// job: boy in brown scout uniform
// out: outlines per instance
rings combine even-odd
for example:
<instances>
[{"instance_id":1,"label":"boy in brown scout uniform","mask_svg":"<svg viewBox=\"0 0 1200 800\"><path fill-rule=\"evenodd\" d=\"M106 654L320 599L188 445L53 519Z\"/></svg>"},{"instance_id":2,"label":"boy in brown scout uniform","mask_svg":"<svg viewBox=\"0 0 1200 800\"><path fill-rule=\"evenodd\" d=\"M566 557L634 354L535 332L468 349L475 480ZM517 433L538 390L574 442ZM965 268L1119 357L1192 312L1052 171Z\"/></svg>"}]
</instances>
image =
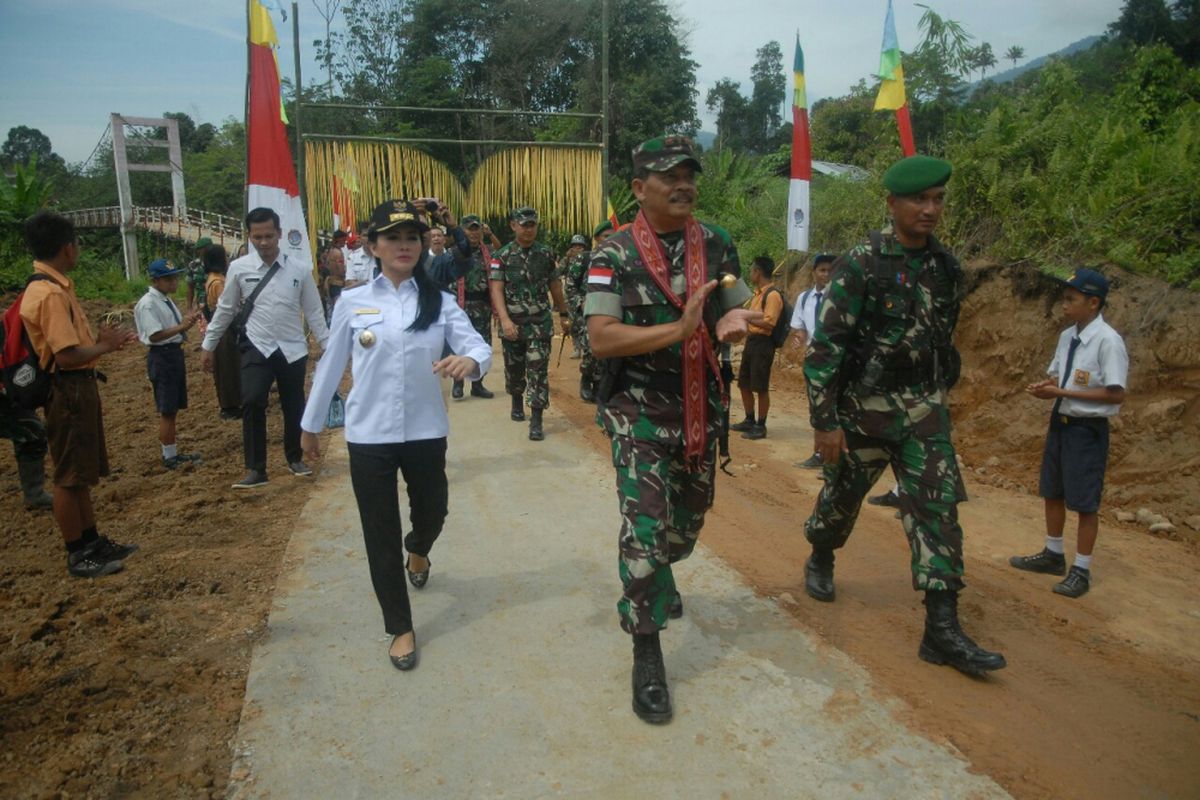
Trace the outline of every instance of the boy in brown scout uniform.
<instances>
[{"instance_id":1,"label":"boy in brown scout uniform","mask_svg":"<svg viewBox=\"0 0 1200 800\"><path fill-rule=\"evenodd\" d=\"M135 544L120 545L97 532L90 488L109 473L97 379L103 377L94 369L100 357L136 340L135 332L102 325L94 337L68 274L78 263L80 251L73 224L66 217L44 210L24 221L24 238L34 257L34 272L50 279L31 282L21 305L21 318L43 368L52 370L55 378L46 410L46 427L49 450L54 467L53 482L54 514L68 552L68 573L77 577L95 577L121 571L124 560L138 548Z\"/></svg>"}]
</instances>

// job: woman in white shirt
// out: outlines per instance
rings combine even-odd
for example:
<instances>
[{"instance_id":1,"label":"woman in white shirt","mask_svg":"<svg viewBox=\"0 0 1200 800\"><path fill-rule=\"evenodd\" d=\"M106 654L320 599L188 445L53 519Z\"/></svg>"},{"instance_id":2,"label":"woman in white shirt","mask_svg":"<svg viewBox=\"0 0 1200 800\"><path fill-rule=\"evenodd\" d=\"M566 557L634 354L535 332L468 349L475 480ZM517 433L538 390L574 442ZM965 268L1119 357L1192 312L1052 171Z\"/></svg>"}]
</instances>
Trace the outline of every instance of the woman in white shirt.
<instances>
[{"instance_id":1,"label":"woman in white shirt","mask_svg":"<svg viewBox=\"0 0 1200 800\"><path fill-rule=\"evenodd\" d=\"M326 352L317 366L302 422L302 448L312 459L320 456L319 438L332 397L342 377L348 360L352 360L353 387L347 399L345 430L352 483L360 515L372 581L392 641L388 654L395 668L408 671L416 665L417 653L405 576L419 590L429 578L429 551L440 533L449 506L445 462L448 420L439 379L480 380L490 366L491 351L451 296L443 291L427 272L429 260L422 237L430 228L423 213L406 200L391 200L374 209L369 235L381 273L364 285L344 291L334 310ZM404 475L413 527L403 541L396 472ZM442 358L444 344L454 353Z\"/></svg>"}]
</instances>

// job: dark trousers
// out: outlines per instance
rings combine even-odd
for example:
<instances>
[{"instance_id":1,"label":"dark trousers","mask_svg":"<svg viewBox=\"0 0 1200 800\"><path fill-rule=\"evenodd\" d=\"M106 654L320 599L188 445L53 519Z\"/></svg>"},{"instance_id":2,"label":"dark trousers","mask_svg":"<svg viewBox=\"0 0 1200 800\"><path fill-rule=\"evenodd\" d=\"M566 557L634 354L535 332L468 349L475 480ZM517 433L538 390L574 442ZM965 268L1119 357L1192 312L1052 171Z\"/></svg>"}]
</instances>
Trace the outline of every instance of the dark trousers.
<instances>
[{"instance_id":1,"label":"dark trousers","mask_svg":"<svg viewBox=\"0 0 1200 800\"><path fill-rule=\"evenodd\" d=\"M348 444L351 481L359 511L372 583L381 608L387 633L399 636L413 629L405 572L405 550L426 557L440 533L448 510L448 488L445 470L446 438L401 443L381 444ZM403 540L397 481L398 470L405 482L409 501L411 530Z\"/></svg>"},{"instance_id":2,"label":"dark trousers","mask_svg":"<svg viewBox=\"0 0 1200 800\"><path fill-rule=\"evenodd\" d=\"M300 425L305 403L304 390L307 356L289 364L278 349L266 358L247 340L240 343L241 359L241 389L244 457L246 469L266 474L266 412L271 384L277 381L279 398L284 423L283 444L288 463L302 460L302 450L300 444Z\"/></svg>"}]
</instances>

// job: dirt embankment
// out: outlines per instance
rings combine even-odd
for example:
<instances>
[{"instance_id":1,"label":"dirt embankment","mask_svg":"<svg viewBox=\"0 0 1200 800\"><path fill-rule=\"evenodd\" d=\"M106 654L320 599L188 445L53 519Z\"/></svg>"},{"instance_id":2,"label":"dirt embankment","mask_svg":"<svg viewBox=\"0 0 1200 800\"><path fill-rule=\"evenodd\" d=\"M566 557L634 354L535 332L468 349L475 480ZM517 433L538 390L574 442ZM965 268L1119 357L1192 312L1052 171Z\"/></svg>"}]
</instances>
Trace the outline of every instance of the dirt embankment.
<instances>
[{"instance_id":1,"label":"dirt embankment","mask_svg":"<svg viewBox=\"0 0 1200 800\"><path fill-rule=\"evenodd\" d=\"M1113 425L1104 501L1106 510L1147 508L1167 515L1177 527L1177 535L1195 538L1199 533L1181 523L1200 511L1200 295L1106 267L1114 285L1104 317L1124 338L1130 358L1128 397ZM963 308L957 338L964 362L964 378L952 395L957 445L978 482L1035 492L1050 403L1025 395L1024 386L1043 377L1064 324L1059 309L1060 285L1030 267L981 266L968 270L972 290Z\"/></svg>"}]
</instances>

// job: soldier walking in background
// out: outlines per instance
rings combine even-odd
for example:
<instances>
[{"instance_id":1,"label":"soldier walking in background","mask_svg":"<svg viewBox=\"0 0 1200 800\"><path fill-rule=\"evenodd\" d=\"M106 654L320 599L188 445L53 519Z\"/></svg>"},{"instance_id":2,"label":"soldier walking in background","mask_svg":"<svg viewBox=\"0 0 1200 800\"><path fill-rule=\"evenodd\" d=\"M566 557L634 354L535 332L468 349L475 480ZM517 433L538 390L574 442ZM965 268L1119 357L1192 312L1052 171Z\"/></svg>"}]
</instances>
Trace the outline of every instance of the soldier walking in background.
<instances>
[{"instance_id":1,"label":"soldier walking in background","mask_svg":"<svg viewBox=\"0 0 1200 800\"><path fill-rule=\"evenodd\" d=\"M591 350L583 309L587 292L586 275L592 253L606 239L613 234L611 222L605 221L593 231L593 250L585 250L570 258L564 268L564 288L571 315L571 334L581 359L580 370L580 398L586 402L595 402L595 385L601 376L598 362Z\"/></svg>"},{"instance_id":2,"label":"soldier walking in background","mask_svg":"<svg viewBox=\"0 0 1200 800\"><path fill-rule=\"evenodd\" d=\"M493 311L489 288L489 267L491 255L488 245L484 243L485 226L477 215L467 215L460 221L472 249L471 265L466 275L455 280L447 289L457 297L459 307L465 311L473 326L487 344L492 347L492 325ZM484 387L482 378L472 382L470 393L472 397L491 399L495 394ZM451 394L455 399L462 398L464 393L464 384L462 380L454 380Z\"/></svg>"},{"instance_id":3,"label":"soldier walking in background","mask_svg":"<svg viewBox=\"0 0 1200 800\"><path fill-rule=\"evenodd\" d=\"M671 720L672 710L658 632L684 612L670 565L690 555L713 501L717 445L723 426L725 400L716 353L718 341L739 341L746 336L748 323L761 320L761 314L740 307L751 295L742 280L736 248L724 229L698 222L691 214L697 198L695 175L701 168L688 138L672 136L647 141L635 148L632 188L642 208L632 226L613 235L593 255L588 269L585 308L594 355L609 360L598 396L598 421L611 438L622 524L619 541L619 573L625 590L617 606L622 627L633 638L632 703L634 712L646 722L661 723Z\"/></svg>"},{"instance_id":4,"label":"soldier walking in background","mask_svg":"<svg viewBox=\"0 0 1200 800\"><path fill-rule=\"evenodd\" d=\"M512 396L511 420L524 421L523 395L527 400L531 410L529 438L534 441L544 440L543 412L549 405L548 366L553 334L553 321L546 293L552 295L554 305L564 319L568 316L554 253L548 246L536 240L538 229L538 214L532 207L521 207L510 212L510 224L516 239L494 253L490 265L490 273L492 302L500 321L504 359L506 392Z\"/></svg>"},{"instance_id":5,"label":"soldier walking in background","mask_svg":"<svg viewBox=\"0 0 1200 800\"><path fill-rule=\"evenodd\" d=\"M901 482L900 511L912 554L913 588L925 592L926 622L918 656L932 663L949 665L975 676L1006 666L1003 655L982 649L960 629L956 602L963 583L962 530L958 523L957 504L967 499L951 438L947 393L958 377L958 355L952 343L963 293L961 267L933 235L943 211L951 164L934 158L913 155L894 164L883 176L893 228L875 233L838 260L805 363L816 452L825 465L825 483L804 531L814 550L806 565L806 593L820 601L834 600L833 555L849 538L865 495L889 462Z\"/></svg>"}]
</instances>

